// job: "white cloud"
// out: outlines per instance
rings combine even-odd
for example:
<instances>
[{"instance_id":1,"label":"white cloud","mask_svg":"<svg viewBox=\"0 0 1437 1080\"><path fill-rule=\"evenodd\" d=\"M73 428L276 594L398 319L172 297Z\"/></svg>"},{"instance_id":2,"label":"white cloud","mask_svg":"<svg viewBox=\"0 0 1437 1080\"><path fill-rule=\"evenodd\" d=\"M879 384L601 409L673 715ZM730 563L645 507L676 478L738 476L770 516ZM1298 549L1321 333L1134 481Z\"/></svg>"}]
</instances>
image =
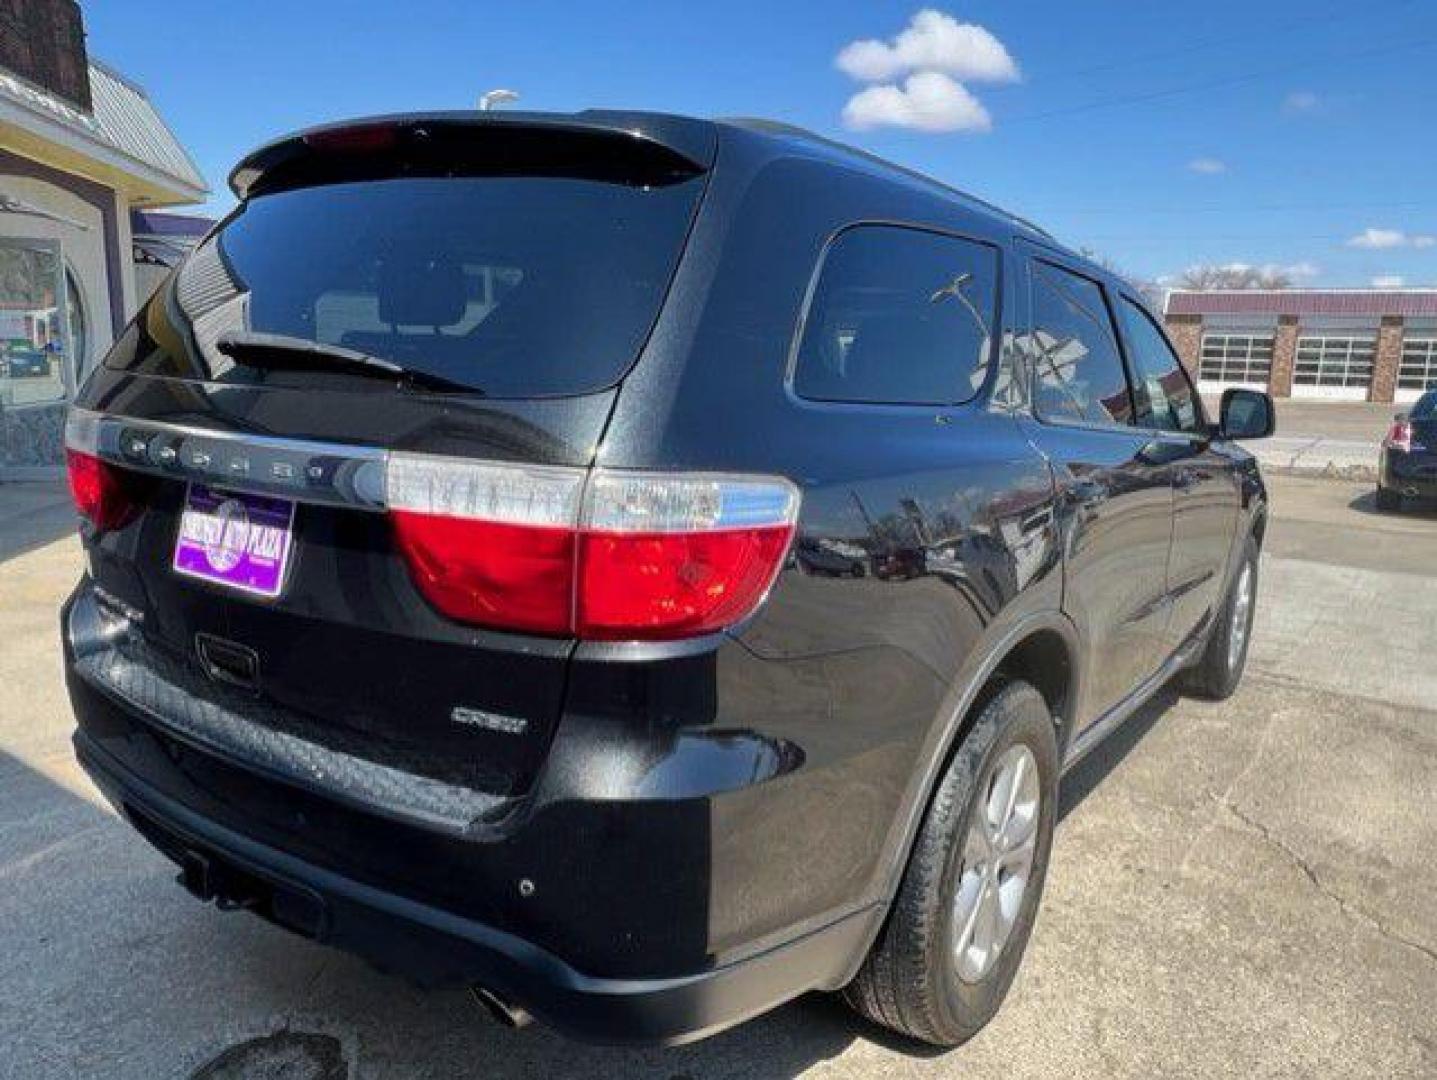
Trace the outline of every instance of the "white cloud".
<instances>
[{"instance_id":1,"label":"white cloud","mask_svg":"<svg viewBox=\"0 0 1437 1080\"><path fill-rule=\"evenodd\" d=\"M1318 110L1321 104L1321 100L1315 92L1302 90L1290 92L1284 99L1282 106L1283 112L1290 114L1310 113Z\"/></svg>"},{"instance_id":2,"label":"white cloud","mask_svg":"<svg viewBox=\"0 0 1437 1080\"><path fill-rule=\"evenodd\" d=\"M907 77L902 86L886 84L867 87L853 96L843 110L843 122L854 130L866 130L883 126L901 127L926 132L945 132L954 131L987 132L992 128L991 117L982 104L960 83L940 72L922 71Z\"/></svg>"},{"instance_id":3,"label":"white cloud","mask_svg":"<svg viewBox=\"0 0 1437 1080\"><path fill-rule=\"evenodd\" d=\"M1376 289L1401 289L1405 284L1405 278L1400 275L1380 275L1371 278L1371 286Z\"/></svg>"},{"instance_id":4,"label":"white cloud","mask_svg":"<svg viewBox=\"0 0 1437 1080\"><path fill-rule=\"evenodd\" d=\"M865 82L886 82L908 72L942 72L961 80L979 82L1012 82L1021 78L1017 65L1002 42L984 27L968 23L960 23L951 16L933 9L924 9L915 14L906 28L890 40L866 39L853 41L840 51L835 61L838 68L855 79Z\"/></svg>"},{"instance_id":5,"label":"white cloud","mask_svg":"<svg viewBox=\"0 0 1437 1080\"><path fill-rule=\"evenodd\" d=\"M1437 245L1437 237L1423 234L1411 235L1399 229L1369 227L1362 232L1350 238L1347 242L1348 246L1374 250L1382 250L1409 247L1424 249Z\"/></svg>"},{"instance_id":6,"label":"white cloud","mask_svg":"<svg viewBox=\"0 0 1437 1080\"><path fill-rule=\"evenodd\" d=\"M1192 172L1204 175L1217 175L1225 173L1227 169L1226 163L1218 159L1209 157L1199 157L1189 162L1187 168Z\"/></svg>"}]
</instances>

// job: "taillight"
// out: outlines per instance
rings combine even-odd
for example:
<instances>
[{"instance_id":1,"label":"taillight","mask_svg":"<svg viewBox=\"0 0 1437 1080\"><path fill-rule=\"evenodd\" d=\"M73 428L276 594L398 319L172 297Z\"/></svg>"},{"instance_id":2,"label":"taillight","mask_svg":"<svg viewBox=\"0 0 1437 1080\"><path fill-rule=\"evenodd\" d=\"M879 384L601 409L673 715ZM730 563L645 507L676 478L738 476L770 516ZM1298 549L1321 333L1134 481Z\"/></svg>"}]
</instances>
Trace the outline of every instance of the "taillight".
<instances>
[{"instance_id":1,"label":"taillight","mask_svg":"<svg viewBox=\"0 0 1437 1080\"><path fill-rule=\"evenodd\" d=\"M70 491L77 510L99 530L109 530L121 527L132 519L139 508L126 471L97 457L98 429L92 415L72 412L67 419L65 433L67 477Z\"/></svg>"},{"instance_id":2,"label":"taillight","mask_svg":"<svg viewBox=\"0 0 1437 1080\"><path fill-rule=\"evenodd\" d=\"M139 508L123 470L87 453L67 449L66 454L68 483L72 497L78 511L100 530L118 529L132 520Z\"/></svg>"},{"instance_id":3,"label":"taillight","mask_svg":"<svg viewBox=\"0 0 1437 1080\"><path fill-rule=\"evenodd\" d=\"M1413 428L1411 422L1406 419L1398 419L1393 424L1385 440L1388 447L1404 452L1410 452L1413 444Z\"/></svg>"},{"instance_id":4,"label":"taillight","mask_svg":"<svg viewBox=\"0 0 1437 1080\"><path fill-rule=\"evenodd\" d=\"M584 479L583 471L496 464L397 452L390 455L386 470L386 494L399 544L413 578L427 599L444 614L462 622L551 634L571 633L577 520Z\"/></svg>"},{"instance_id":5,"label":"taillight","mask_svg":"<svg viewBox=\"0 0 1437 1080\"><path fill-rule=\"evenodd\" d=\"M758 606L775 578L792 536L798 508L798 492L787 480L693 474L653 474L537 468L395 453L388 462L386 494L400 548L420 592L445 616L476 625L602 640L672 639L708 633L739 622Z\"/></svg>"},{"instance_id":6,"label":"taillight","mask_svg":"<svg viewBox=\"0 0 1437 1080\"><path fill-rule=\"evenodd\" d=\"M580 637L596 639L674 638L711 632L736 623L756 608L772 584L792 537L798 501L796 489L785 481L747 478L626 474L597 471L585 492L583 523L579 541L579 573L576 604L576 631Z\"/></svg>"}]
</instances>

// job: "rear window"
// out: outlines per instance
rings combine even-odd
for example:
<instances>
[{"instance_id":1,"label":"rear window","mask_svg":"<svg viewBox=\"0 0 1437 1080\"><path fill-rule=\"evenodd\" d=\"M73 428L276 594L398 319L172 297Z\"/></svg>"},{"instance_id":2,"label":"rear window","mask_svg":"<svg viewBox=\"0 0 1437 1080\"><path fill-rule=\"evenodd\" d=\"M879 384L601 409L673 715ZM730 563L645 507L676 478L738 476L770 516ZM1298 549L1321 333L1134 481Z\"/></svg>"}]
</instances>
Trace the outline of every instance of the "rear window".
<instances>
[{"instance_id":1,"label":"rear window","mask_svg":"<svg viewBox=\"0 0 1437 1080\"><path fill-rule=\"evenodd\" d=\"M183 358L167 354L141 327L111 353L110 365L238 383L312 384L315 374L237 364L212 346L225 334L238 331L282 335L363 353L491 396L516 397L570 395L600 389L616 382L636 357L658 314L703 186L701 176L664 183L628 183L559 176L398 177L337 183L260 195L246 203L190 257L174 278L166 314L193 342Z\"/></svg>"},{"instance_id":2,"label":"rear window","mask_svg":"<svg viewBox=\"0 0 1437 1080\"><path fill-rule=\"evenodd\" d=\"M1437 416L1437 390L1424 394L1414 405L1410 415L1415 419L1425 419Z\"/></svg>"}]
</instances>

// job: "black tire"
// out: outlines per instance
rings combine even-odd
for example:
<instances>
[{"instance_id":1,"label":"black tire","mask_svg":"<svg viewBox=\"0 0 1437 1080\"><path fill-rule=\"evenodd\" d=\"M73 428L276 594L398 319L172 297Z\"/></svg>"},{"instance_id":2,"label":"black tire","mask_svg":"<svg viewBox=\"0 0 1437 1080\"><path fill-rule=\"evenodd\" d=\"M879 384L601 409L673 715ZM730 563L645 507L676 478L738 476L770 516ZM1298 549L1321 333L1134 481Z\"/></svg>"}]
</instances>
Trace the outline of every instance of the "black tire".
<instances>
[{"instance_id":1,"label":"black tire","mask_svg":"<svg viewBox=\"0 0 1437 1080\"><path fill-rule=\"evenodd\" d=\"M955 1046L971 1038L996 1014L1015 976L1035 920L1047 870L1056 813L1059 766L1053 719L1043 697L1026 682L1009 681L987 699L940 780L916 842L888 920L854 981L843 992L848 1003L866 1018L902 1034L937 1046ZM968 864L963 852L974 815L988 798L997 765L1016 746L1026 746L1037 766L1039 800L1035 826L1033 860L1011 930L985 975L971 983L960 978L953 947L956 890Z\"/></svg>"},{"instance_id":2,"label":"black tire","mask_svg":"<svg viewBox=\"0 0 1437 1080\"><path fill-rule=\"evenodd\" d=\"M1403 498L1400 492L1394 491L1379 484L1376 490L1376 506L1379 511L1386 512L1397 512L1402 509Z\"/></svg>"},{"instance_id":3,"label":"black tire","mask_svg":"<svg viewBox=\"0 0 1437 1080\"><path fill-rule=\"evenodd\" d=\"M1252 627L1257 605L1259 550L1252 537L1247 537L1242 559L1234 573L1223 606L1201 657L1186 673L1183 687L1192 695L1215 701L1227 700L1236 691L1244 672L1252 638ZM1243 611L1239 599L1244 572L1250 573L1250 600ZM1239 630L1238 618L1245 618L1242 641L1234 654L1232 646L1234 633Z\"/></svg>"}]
</instances>

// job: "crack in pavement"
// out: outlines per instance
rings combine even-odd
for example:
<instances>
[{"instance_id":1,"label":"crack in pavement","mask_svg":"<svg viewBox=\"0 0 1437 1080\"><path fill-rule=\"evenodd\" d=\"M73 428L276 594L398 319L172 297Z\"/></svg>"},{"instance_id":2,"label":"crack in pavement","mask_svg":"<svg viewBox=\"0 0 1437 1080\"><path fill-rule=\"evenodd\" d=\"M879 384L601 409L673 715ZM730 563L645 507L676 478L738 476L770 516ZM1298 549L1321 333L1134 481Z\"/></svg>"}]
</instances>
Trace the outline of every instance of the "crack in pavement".
<instances>
[{"instance_id":1,"label":"crack in pavement","mask_svg":"<svg viewBox=\"0 0 1437 1080\"><path fill-rule=\"evenodd\" d=\"M1324 883L1309 862L1297 851L1273 832L1269 827L1243 811L1232 800L1212 795L1219 805L1269 845L1287 857L1304 875L1318 892L1334 902L1344 916L1366 924L1383 937L1420 954L1430 961L1437 963L1437 950L1405 936L1392 929L1374 915L1352 903Z\"/></svg>"},{"instance_id":2,"label":"crack in pavement","mask_svg":"<svg viewBox=\"0 0 1437 1080\"><path fill-rule=\"evenodd\" d=\"M1270 737L1276 725L1278 711L1274 710L1269 712L1265 723L1257 736L1255 748L1248 755L1246 763L1233 775L1220 795L1208 794L1220 805L1228 805L1234 790L1255 768L1266 753ZM1216 824L1216 819L1207 821L1189 843L1179 864L1179 874L1185 874L1188 870L1192 855Z\"/></svg>"}]
</instances>

